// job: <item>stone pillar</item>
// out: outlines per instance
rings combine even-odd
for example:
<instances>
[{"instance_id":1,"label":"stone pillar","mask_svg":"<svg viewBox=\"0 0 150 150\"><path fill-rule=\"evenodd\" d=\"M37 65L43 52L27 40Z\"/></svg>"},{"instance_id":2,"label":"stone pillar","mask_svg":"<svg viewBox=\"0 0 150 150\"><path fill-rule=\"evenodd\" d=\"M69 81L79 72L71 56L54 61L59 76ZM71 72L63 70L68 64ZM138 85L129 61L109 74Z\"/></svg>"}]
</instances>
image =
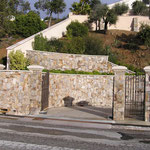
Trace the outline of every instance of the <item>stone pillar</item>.
<instances>
[{"instance_id":1,"label":"stone pillar","mask_svg":"<svg viewBox=\"0 0 150 150\"><path fill-rule=\"evenodd\" d=\"M0 65L0 70L4 70L5 66L1 64Z\"/></svg>"},{"instance_id":2,"label":"stone pillar","mask_svg":"<svg viewBox=\"0 0 150 150\"><path fill-rule=\"evenodd\" d=\"M146 79L145 83L146 81L145 86L145 121L149 122L150 120L149 121L150 117L149 119L150 111L150 66L148 66L144 68L146 75Z\"/></svg>"},{"instance_id":3,"label":"stone pillar","mask_svg":"<svg viewBox=\"0 0 150 150\"><path fill-rule=\"evenodd\" d=\"M39 113L41 109L41 101L42 85L42 71L44 68L45 67L34 65L30 66L28 66L28 68L31 72L30 87L30 112L31 115L38 114L39 114Z\"/></svg>"},{"instance_id":4,"label":"stone pillar","mask_svg":"<svg viewBox=\"0 0 150 150\"><path fill-rule=\"evenodd\" d=\"M125 73L127 70L127 68L123 66L116 66L112 68L115 74L114 85L114 93L113 108L113 120L124 120L124 116L125 100Z\"/></svg>"}]
</instances>

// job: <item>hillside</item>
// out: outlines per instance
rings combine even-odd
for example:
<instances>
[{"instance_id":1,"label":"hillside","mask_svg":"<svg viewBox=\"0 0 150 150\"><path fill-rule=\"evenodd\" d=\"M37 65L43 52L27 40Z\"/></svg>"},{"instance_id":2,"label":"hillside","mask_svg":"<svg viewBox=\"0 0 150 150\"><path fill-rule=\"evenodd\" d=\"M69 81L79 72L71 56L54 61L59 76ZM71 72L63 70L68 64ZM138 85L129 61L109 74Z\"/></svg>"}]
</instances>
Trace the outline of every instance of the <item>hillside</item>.
<instances>
[{"instance_id":1,"label":"hillside","mask_svg":"<svg viewBox=\"0 0 150 150\"><path fill-rule=\"evenodd\" d=\"M115 30L112 30L108 31L107 35L100 33L92 32L88 33L91 34L95 36L103 41L105 46L109 47L110 49L116 57L115 63L117 63L123 65L133 66L140 69L148 65L150 65L150 50L148 50L145 46L141 45L137 38L135 38L136 33L135 32L127 31ZM16 39L14 38L6 38L0 40L0 59L3 59L1 58L6 57L6 47L7 47L23 39L21 38Z\"/></svg>"},{"instance_id":2,"label":"hillside","mask_svg":"<svg viewBox=\"0 0 150 150\"><path fill-rule=\"evenodd\" d=\"M136 32L119 30L109 30L107 34L107 35L99 33L93 32L89 33L92 34L103 41L105 46L109 46L114 55L116 55L117 60L116 63L123 65L133 66L136 68L142 68L148 65L150 65L150 50L145 46L141 44L139 40L134 36L136 36Z\"/></svg>"}]
</instances>

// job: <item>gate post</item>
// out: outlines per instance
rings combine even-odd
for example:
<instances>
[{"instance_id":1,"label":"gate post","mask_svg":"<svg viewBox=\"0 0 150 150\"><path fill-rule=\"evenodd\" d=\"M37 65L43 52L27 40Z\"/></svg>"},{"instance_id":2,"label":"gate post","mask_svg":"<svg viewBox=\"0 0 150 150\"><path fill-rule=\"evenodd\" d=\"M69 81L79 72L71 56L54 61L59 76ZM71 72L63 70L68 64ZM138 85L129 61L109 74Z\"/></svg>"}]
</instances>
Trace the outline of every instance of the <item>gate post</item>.
<instances>
[{"instance_id":1,"label":"gate post","mask_svg":"<svg viewBox=\"0 0 150 150\"><path fill-rule=\"evenodd\" d=\"M28 66L28 68L31 72L30 87L30 114L39 114L39 113L41 109L41 101L42 85L42 71L44 68L44 67L36 65L30 65L32 66Z\"/></svg>"},{"instance_id":2,"label":"gate post","mask_svg":"<svg viewBox=\"0 0 150 150\"><path fill-rule=\"evenodd\" d=\"M146 79L145 83L146 81L145 86L145 121L149 122L150 117L149 119L150 111L150 66L146 66L144 69L144 70L146 74Z\"/></svg>"},{"instance_id":3,"label":"gate post","mask_svg":"<svg viewBox=\"0 0 150 150\"><path fill-rule=\"evenodd\" d=\"M114 97L113 112L113 120L124 120L124 116L125 104L125 73L127 69L127 67L123 66L116 66L112 68L115 74L114 87Z\"/></svg>"}]
</instances>

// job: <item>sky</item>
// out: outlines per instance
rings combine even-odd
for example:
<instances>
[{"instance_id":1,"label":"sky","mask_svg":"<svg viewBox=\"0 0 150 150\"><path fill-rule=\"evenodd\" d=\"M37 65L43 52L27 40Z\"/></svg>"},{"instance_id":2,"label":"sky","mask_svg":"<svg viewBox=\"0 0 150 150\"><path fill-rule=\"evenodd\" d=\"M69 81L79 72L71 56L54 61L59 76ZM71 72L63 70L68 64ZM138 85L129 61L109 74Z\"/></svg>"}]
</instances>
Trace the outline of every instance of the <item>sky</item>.
<instances>
[{"instance_id":1,"label":"sky","mask_svg":"<svg viewBox=\"0 0 150 150\"><path fill-rule=\"evenodd\" d=\"M78 2L81 0L64 0L67 6L65 12L60 15L60 18L62 18L68 15L70 11L69 9L71 6L73 2ZM114 2L121 1L119 0L101 0L102 3L106 3L109 4ZM36 9L34 7L34 3L38 1L39 0L27 0L30 2L32 10L33 9ZM41 18L45 18L47 16L46 13L47 12L44 12L40 11ZM53 17L58 17L55 15L53 15Z\"/></svg>"}]
</instances>

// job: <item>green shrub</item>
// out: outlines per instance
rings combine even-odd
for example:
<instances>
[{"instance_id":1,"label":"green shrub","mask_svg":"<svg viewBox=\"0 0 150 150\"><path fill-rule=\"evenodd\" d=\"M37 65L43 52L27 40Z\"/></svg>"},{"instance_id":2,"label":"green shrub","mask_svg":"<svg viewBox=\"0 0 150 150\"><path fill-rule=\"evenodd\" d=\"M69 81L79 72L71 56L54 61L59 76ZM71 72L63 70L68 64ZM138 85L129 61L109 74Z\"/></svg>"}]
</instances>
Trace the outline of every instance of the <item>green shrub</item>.
<instances>
[{"instance_id":1,"label":"green shrub","mask_svg":"<svg viewBox=\"0 0 150 150\"><path fill-rule=\"evenodd\" d=\"M150 47L150 26L148 25L146 25L142 24L140 28L140 31L138 32L138 36L141 41L147 46Z\"/></svg>"},{"instance_id":2,"label":"green shrub","mask_svg":"<svg viewBox=\"0 0 150 150\"><path fill-rule=\"evenodd\" d=\"M39 16L35 13L31 11L32 12L27 13L29 14L23 15L25 14L17 16L15 21L16 27L16 33L24 37L28 37L36 33L37 33L42 30L46 28L46 24L42 21L41 20Z\"/></svg>"},{"instance_id":3,"label":"green shrub","mask_svg":"<svg viewBox=\"0 0 150 150\"><path fill-rule=\"evenodd\" d=\"M3 38L6 34L5 30L1 29L0 30L0 38Z\"/></svg>"},{"instance_id":4,"label":"green shrub","mask_svg":"<svg viewBox=\"0 0 150 150\"><path fill-rule=\"evenodd\" d=\"M113 75L113 73L108 73L104 72L102 73L96 70L92 72L78 71L77 71L73 69L71 70L63 70L65 71L59 70L49 70L51 71L47 70L43 70L43 72L48 72L49 71L51 73L58 73L71 74L80 74L93 75Z\"/></svg>"},{"instance_id":5,"label":"green shrub","mask_svg":"<svg viewBox=\"0 0 150 150\"><path fill-rule=\"evenodd\" d=\"M26 70L28 65L29 65L29 63L28 59L24 57L24 54L20 51L18 49L15 53L14 51L10 52L9 56L10 62L10 69L13 70Z\"/></svg>"},{"instance_id":6,"label":"green shrub","mask_svg":"<svg viewBox=\"0 0 150 150\"><path fill-rule=\"evenodd\" d=\"M103 44L101 40L93 36L89 36L85 38L85 54L92 55L105 55L106 53L106 52L103 47Z\"/></svg>"},{"instance_id":7,"label":"green shrub","mask_svg":"<svg viewBox=\"0 0 150 150\"><path fill-rule=\"evenodd\" d=\"M83 38L81 37L73 37L71 40L65 43L64 50L63 52L73 54L84 54L85 52L85 42Z\"/></svg>"},{"instance_id":8,"label":"green shrub","mask_svg":"<svg viewBox=\"0 0 150 150\"><path fill-rule=\"evenodd\" d=\"M52 52L61 52L61 51L63 47L63 42L55 38L53 38L47 42L47 47L46 45L47 51Z\"/></svg>"},{"instance_id":9,"label":"green shrub","mask_svg":"<svg viewBox=\"0 0 150 150\"><path fill-rule=\"evenodd\" d=\"M6 66L7 64L7 57L2 57L4 58L0 59L0 64L2 64Z\"/></svg>"},{"instance_id":10,"label":"green shrub","mask_svg":"<svg viewBox=\"0 0 150 150\"><path fill-rule=\"evenodd\" d=\"M47 51L47 44L48 40L45 36L45 39L42 34L39 34L35 36L34 39L34 43L33 41L32 46L34 50Z\"/></svg>"},{"instance_id":11,"label":"green shrub","mask_svg":"<svg viewBox=\"0 0 150 150\"><path fill-rule=\"evenodd\" d=\"M83 24L80 23L76 21L77 22L71 22L71 24L67 26L67 35L68 39L70 39L74 37L84 37L88 35L88 27Z\"/></svg>"}]
</instances>

